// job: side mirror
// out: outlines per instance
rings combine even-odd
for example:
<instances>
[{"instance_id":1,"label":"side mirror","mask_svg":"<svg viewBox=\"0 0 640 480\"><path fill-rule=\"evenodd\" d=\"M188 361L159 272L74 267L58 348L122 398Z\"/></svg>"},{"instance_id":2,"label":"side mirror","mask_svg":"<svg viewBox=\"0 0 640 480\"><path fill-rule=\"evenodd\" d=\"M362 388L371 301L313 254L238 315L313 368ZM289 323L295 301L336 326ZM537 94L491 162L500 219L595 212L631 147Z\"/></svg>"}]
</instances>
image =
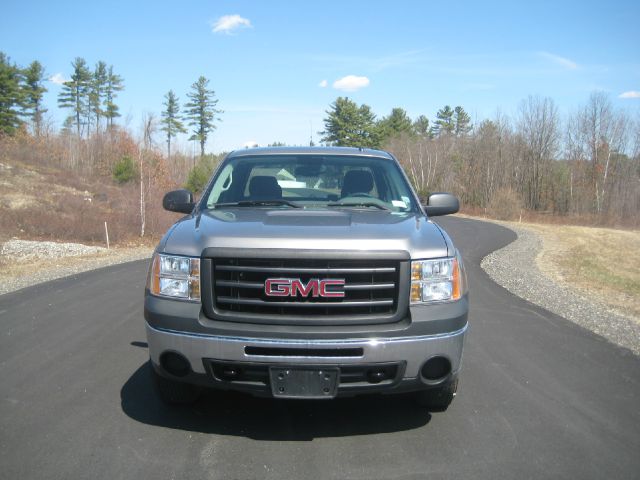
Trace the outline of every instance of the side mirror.
<instances>
[{"instance_id":1,"label":"side mirror","mask_svg":"<svg viewBox=\"0 0 640 480\"><path fill-rule=\"evenodd\" d=\"M459 211L459 201L457 197L448 193L434 193L429 196L427 203L424 208L428 216L439 216L453 214Z\"/></svg>"},{"instance_id":2,"label":"side mirror","mask_svg":"<svg viewBox=\"0 0 640 480\"><path fill-rule=\"evenodd\" d=\"M191 213L195 206L192 192L185 189L180 189L166 193L163 198L163 208L170 211L188 214Z\"/></svg>"}]
</instances>

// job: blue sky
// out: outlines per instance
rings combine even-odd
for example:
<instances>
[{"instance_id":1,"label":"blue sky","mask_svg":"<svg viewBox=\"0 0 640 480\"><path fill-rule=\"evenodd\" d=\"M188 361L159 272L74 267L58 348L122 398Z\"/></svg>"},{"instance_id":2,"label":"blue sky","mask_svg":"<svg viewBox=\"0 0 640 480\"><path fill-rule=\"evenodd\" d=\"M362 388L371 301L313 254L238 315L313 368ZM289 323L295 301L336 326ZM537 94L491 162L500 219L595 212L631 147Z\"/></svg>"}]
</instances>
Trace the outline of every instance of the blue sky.
<instances>
[{"instance_id":1,"label":"blue sky","mask_svg":"<svg viewBox=\"0 0 640 480\"><path fill-rule=\"evenodd\" d=\"M317 143L328 106L340 95L370 105L379 118L388 114L393 107L402 107L414 118L424 113L431 120L443 105L462 105L476 121L493 116L498 108L506 115L515 115L519 102L529 94L553 97L563 116L578 108L594 90L608 91L615 105L638 117L640 109L640 83L640 1L503 2L357 1L294 2L290 1L203 1L65 2L4 0L0 20L0 49L21 66L40 60L50 77L69 79L71 60L80 55L91 65L102 59L125 79L125 89L118 98L124 122L137 132L143 112L161 113L164 93L173 88L183 105L190 86L201 74L209 78L224 113L206 148L214 153L242 147L246 142L307 144L311 134ZM60 86L50 80L46 101L55 120L60 124L66 114L55 105ZM190 153L191 145L183 138L182 147Z\"/></svg>"}]
</instances>

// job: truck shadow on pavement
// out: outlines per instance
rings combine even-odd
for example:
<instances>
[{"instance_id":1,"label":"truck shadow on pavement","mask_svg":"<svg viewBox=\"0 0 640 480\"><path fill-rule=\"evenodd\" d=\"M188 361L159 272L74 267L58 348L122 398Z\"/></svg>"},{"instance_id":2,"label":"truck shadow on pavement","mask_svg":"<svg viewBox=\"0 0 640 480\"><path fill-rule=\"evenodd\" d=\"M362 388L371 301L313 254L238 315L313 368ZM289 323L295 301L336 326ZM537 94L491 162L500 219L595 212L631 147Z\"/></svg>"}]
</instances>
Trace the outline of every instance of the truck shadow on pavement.
<instances>
[{"instance_id":1,"label":"truck shadow on pavement","mask_svg":"<svg viewBox=\"0 0 640 480\"><path fill-rule=\"evenodd\" d=\"M378 395L339 399L331 401L287 401L259 398L237 393L213 391L206 391L195 405L173 407L165 405L156 395L152 381L149 363L145 363L136 370L121 389L121 405L123 412L131 418L145 424L196 432L245 437L257 440L311 441L315 438L332 437L386 433L416 429L428 424L432 416L426 411L416 406L405 396L386 396Z\"/></svg>"}]
</instances>

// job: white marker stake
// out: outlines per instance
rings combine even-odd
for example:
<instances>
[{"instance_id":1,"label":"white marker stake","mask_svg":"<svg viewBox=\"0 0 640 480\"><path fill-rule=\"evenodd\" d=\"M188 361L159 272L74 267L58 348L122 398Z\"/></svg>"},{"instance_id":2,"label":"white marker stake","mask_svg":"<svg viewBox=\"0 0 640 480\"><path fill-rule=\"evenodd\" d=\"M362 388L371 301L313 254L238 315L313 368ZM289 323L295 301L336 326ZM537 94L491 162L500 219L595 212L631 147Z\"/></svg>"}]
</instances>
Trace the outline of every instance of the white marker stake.
<instances>
[{"instance_id":1,"label":"white marker stake","mask_svg":"<svg viewBox=\"0 0 640 480\"><path fill-rule=\"evenodd\" d=\"M105 228L106 241L107 245L107 249L109 249L110 248L109 243L109 239L107 223L105 220L104 224Z\"/></svg>"}]
</instances>

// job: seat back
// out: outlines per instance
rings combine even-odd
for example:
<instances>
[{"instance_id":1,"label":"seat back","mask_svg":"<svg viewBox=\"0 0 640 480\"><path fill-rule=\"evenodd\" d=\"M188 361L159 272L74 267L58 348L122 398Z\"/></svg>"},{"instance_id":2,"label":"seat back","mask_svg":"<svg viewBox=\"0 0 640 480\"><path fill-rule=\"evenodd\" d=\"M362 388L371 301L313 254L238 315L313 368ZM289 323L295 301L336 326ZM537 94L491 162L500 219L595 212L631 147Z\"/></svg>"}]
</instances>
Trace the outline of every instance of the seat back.
<instances>
[{"instance_id":1,"label":"seat back","mask_svg":"<svg viewBox=\"0 0 640 480\"><path fill-rule=\"evenodd\" d=\"M252 200L277 200L282 199L282 190L274 176L256 176L251 179L249 185L249 193Z\"/></svg>"},{"instance_id":2,"label":"seat back","mask_svg":"<svg viewBox=\"0 0 640 480\"><path fill-rule=\"evenodd\" d=\"M355 193L368 193L373 189L374 181L371 172L364 170L351 170L346 173L344 179L341 194L341 198L347 197Z\"/></svg>"}]
</instances>

